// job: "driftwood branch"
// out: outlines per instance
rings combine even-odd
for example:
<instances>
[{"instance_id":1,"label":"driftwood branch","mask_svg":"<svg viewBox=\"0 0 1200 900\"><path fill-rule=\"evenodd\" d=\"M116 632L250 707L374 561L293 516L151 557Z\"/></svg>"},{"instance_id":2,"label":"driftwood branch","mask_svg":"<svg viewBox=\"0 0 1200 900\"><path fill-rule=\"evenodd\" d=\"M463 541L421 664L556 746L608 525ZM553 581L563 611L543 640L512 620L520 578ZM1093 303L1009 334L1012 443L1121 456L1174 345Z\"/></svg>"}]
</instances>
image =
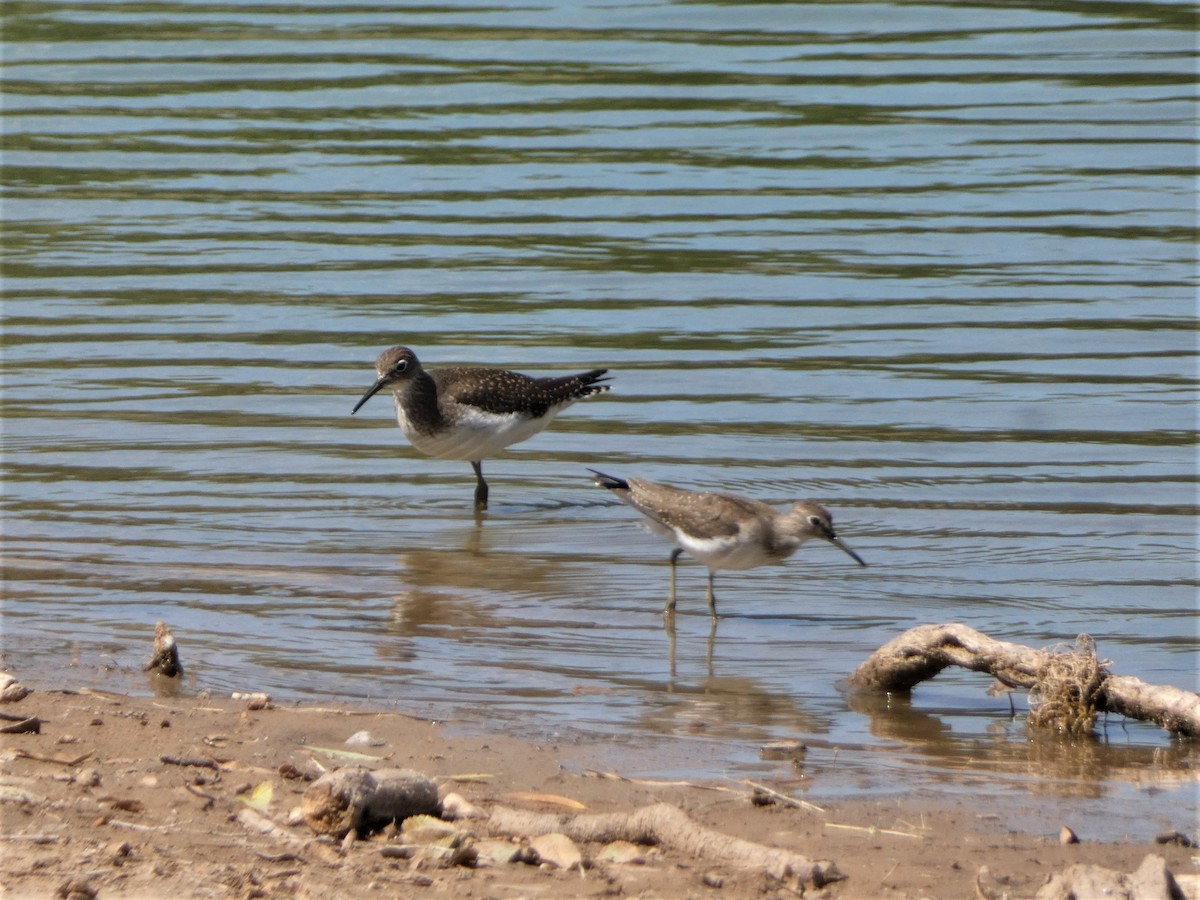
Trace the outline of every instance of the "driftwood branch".
<instances>
[{"instance_id":1,"label":"driftwood branch","mask_svg":"<svg viewBox=\"0 0 1200 900\"><path fill-rule=\"evenodd\" d=\"M1046 715L1031 717L1031 722L1073 731L1089 731L1096 712L1111 712L1158 724L1174 734L1200 736L1200 694L1168 686L1149 685L1133 677L1110 675L1107 663L1096 660L1092 641L1082 635L1072 652L1041 650L994 639L967 626L955 624L917 626L884 645L859 666L849 679L852 687L865 691L905 692L950 666L987 673L1006 685L1031 691L1031 698L1046 705Z\"/></svg>"},{"instance_id":2,"label":"driftwood branch","mask_svg":"<svg viewBox=\"0 0 1200 900\"><path fill-rule=\"evenodd\" d=\"M1150 685L1132 676L1110 676L1104 683L1105 708L1109 711L1140 720L1154 722L1174 733L1192 736L1200 735L1200 695L1170 686Z\"/></svg>"},{"instance_id":3,"label":"driftwood branch","mask_svg":"<svg viewBox=\"0 0 1200 900\"><path fill-rule=\"evenodd\" d=\"M420 814L437 815L440 811L437 785L422 774L409 769L381 769L373 771L360 767L346 767L324 774L307 788L302 799L302 815L315 833L343 837L352 830L361 830Z\"/></svg>"},{"instance_id":4,"label":"driftwood branch","mask_svg":"<svg viewBox=\"0 0 1200 900\"><path fill-rule=\"evenodd\" d=\"M668 804L660 803L639 808L629 813L593 814L571 816L528 812L501 807L494 808L486 824L491 834L533 837L544 834L561 833L580 843L623 841L664 846L684 851L696 858L764 871L781 881L791 879L818 887L843 878L835 864L829 861L814 861L790 851L769 847L711 830L695 823L682 810Z\"/></svg>"}]
</instances>

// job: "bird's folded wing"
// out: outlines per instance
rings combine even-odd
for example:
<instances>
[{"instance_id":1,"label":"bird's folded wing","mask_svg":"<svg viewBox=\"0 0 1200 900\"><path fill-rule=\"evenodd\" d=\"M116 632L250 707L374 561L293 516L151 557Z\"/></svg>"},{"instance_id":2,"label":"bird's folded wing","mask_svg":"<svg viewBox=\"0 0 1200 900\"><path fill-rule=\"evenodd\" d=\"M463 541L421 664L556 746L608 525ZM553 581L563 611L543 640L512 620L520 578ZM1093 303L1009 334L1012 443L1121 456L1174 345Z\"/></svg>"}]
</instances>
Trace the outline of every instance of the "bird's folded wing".
<instances>
[{"instance_id":1,"label":"bird's folded wing","mask_svg":"<svg viewBox=\"0 0 1200 900\"><path fill-rule=\"evenodd\" d=\"M760 512L756 501L724 494L683 491L643 482L630 483L635 484L630 501L637 509L666 528L681 531L700 539L737 536L745 521L756 521Z\"/></svg>"}]
</instances>

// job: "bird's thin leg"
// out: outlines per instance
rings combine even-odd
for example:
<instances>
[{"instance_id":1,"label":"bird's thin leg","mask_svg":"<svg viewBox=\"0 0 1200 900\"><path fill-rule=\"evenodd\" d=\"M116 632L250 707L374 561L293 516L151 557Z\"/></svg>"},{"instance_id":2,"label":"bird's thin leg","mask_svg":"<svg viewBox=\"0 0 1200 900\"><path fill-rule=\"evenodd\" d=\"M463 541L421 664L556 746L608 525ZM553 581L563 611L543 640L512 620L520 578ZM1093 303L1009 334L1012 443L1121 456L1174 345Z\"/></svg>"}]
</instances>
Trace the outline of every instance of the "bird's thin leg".
<instances>
[{"instance_id":1,"label":"bird's thin leg","mask_svg":"<svg viewBox=\"0 0 1200 900\"><path fill-rule=\"evenodd\" d=\"M488 486L482 475L482 471L481 462L472 461L471 464L477 479L476 487L474 497L474 502L476 510L482 510L487 508L488 504Z\"/></svg>"},{"instance_id":2,"label":"bird's thin leg","mask_svg":"<svg viewBox=\"0 0 1200 900\"><path fill-rule=\"evenodd\" d=\"M676 636L674 615L664 613L664 628L668 637L669 665L670 678L674 679L676 675ZM668 690L673 690L673 685L669 685Z\"/></svg>"},{"instance_id":3,"label":"bird's thin leg","mask_svg":"<svg viewBox=\"0 0 1200 900\"><path fill-rule=\"evenodd\" d=\"M713 586L714 576L714 572L710 569L708 575L708 582L707 599L711 617L715 621L717 618L716 603Z\"/></svg>"},{"instance_id":4,"label":"bird's thin leg","mask_svg":"<svg viewBox=\"0 0 1200 900\"><path fill-rule=\"evenodd\" d=\"M668 599L663 611L663 616L670 616L674 614L676 601L675 594L675 569L677 560L683 549L677 548L672 551L669 559L670 571L670 582Z\"/></svg>"},{"instance_id":5,"label":"bird's thin leg","mask_svg":"<svg viewBox=\"0 0 1200 900\"><path fill-rule=\"evenodd\" d=\"M714 616L711 621L710 630L707 641L706 663L708 676L714 678L714 666L713 661L715 640L717 629L717 620Z\"/></svg>"}]
</instances>

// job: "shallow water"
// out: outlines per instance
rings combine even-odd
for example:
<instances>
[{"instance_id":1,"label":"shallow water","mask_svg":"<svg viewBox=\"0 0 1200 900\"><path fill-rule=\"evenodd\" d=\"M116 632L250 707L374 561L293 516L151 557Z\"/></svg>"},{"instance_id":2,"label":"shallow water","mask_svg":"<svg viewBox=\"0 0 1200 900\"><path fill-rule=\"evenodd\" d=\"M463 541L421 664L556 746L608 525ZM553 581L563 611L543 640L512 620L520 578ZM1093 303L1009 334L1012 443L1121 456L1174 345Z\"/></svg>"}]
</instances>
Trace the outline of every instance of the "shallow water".
<instances>
[{"instance_id":1,"label":"shallow water","mask_svg":"<svg viewBox=\"0 0 1200 900\"><path fill-rule=\"evenodd\" d=\"M184 648L189 690L267 690L280 699L368 701L557 741L610 739L615 759L644 774L790 778L789 767L757 758L762 741L795 736L811 746L798 789L815 796L953 791L1048 804L1122 804L1130 819L1101 827L1142 835L1159 809L1196 810L1195 750L1149 727L1109 720L1095 744L1033 741L979 675L945 673L906 702L868 703L838 685L877 646L917 623L961 621L1000 639L1044 647L1090 633L1117 673L1197 689L1194 131L1191 7L1183 4L592 4L457 6L192 3L133 8L107 2L31 3L7 11L4 364L4 661L25 678L141 691L154 620L169 621ZM424 459L405 444L384 396L349 417L382 348L403 341L429 364L494 364L539 374L609 366L614 391L571 408L545 433L486 464L493 508L476 523L467 464ZM687 486L740 491L779 504L810 497L826 504L867 570L829 546L806 546L785 566L717 576L722 622L710 632L702 566L681 564L675 635L662 626L669 548L589 482L585 466Z\"/></svg>"}]
</instances>

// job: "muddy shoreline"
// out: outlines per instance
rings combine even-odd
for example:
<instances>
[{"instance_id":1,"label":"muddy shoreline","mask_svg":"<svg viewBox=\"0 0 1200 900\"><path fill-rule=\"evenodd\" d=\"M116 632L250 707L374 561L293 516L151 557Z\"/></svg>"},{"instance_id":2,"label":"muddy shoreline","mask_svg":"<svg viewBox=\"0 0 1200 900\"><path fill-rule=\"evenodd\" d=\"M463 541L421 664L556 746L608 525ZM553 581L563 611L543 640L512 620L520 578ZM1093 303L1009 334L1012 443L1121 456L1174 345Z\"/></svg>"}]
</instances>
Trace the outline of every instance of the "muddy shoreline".
<instances>
[{"instance_id":1,"label":"muddy shoreline","mask_svg":"<svg viewBox=\"0 0 1200 900\"><path fill-rule=\"evenodd\" d=\"M6 897L48 897L72 887L107 897L333 897L353 889L405 896L426 892L481 897L624 895L658 897L793 895L801 887L757 871L693 856L670 846L641 847L634 862L600 862L601 846L580 846L586 867L571 871L529 863L445 867L429 861L390 858L380 850L396 837L387 828L356 841L319 840L293 813L311 779L339 766L406 767L422 773L483 811L498 806L559 814L629 812L658 802L678 807L700 826L736 838L833 862L844 878L807 893L837 898L942 897L998 896L1032 897L1051 876L1076 863L1091 863L1130 873L1150 854L1160 855L1175 875L1190 876L1196 850L1154 841L1162 823L1145 822L1145 840L1105 844L1087 840L1087 823L1069 823L1084 840L1063 845L1057 835L1022 833L985 802L962 797L847 802L815 807L794 803L786 787L635 779L609 769L604 746L546 746L499 735L449 736L445 727L417 718L347 706L283 705L203 697L143 698L94 691L42 690L2 707L5 713L38 718L39 733L5 734L1 738L3 839L0 869ZM255 832L240 813L251 808L276 830Z\"/></svg>"}]
</instances>

